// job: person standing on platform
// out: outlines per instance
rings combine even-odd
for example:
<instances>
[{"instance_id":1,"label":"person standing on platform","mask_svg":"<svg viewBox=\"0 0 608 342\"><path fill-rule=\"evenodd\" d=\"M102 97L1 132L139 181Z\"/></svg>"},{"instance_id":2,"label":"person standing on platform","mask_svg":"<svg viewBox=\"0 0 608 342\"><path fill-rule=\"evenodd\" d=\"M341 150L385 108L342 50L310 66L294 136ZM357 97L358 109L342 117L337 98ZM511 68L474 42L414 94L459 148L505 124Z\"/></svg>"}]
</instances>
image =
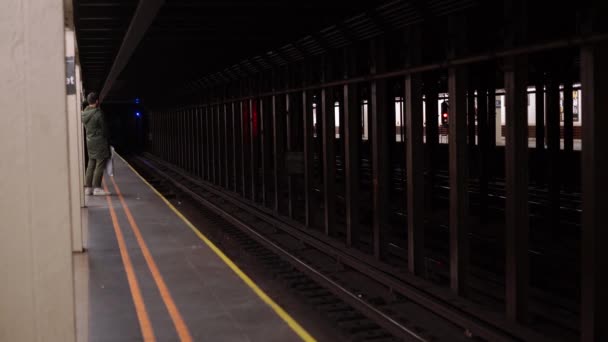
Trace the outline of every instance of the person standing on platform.
<instances>
[{"instance_id":1,"label":"person standing on platform","mask_svg":"<svg viewBox=\"0 0 608 342\"><path fill-rule=\"evenodd\" d=\"M101 186L103 174L106 164L110 157L110 150L108 140L108 133L104 113L99 107L99 100L97 92L88 93L87 100L88 105L82 113L82 120L86 133L86 141L89 159L86 171L85 182L85 195L105 196L111 193L104 191Z\"/></svg>"}]
</instances>

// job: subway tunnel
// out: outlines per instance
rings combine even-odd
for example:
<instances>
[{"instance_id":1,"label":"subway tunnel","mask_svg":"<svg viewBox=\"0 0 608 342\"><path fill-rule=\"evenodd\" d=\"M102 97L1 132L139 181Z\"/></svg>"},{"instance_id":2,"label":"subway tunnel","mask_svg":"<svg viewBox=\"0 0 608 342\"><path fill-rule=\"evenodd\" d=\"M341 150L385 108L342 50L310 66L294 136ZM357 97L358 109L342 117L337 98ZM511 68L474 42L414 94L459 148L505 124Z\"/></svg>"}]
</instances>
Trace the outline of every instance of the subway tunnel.
<instances>
[{"instance_id":1,"label":"subway tunnel","mask_svg":"<svg viewBox=\"0 0 608 342\"><path fill-rule=\"evenodd\" d=\"M61 9L66 76L65 94L66 160L68 189L64 191L70 223L62 228L72 247L70 267L74 290L63 294L75 304L67 325L76 332L66 340L115 341L229 340L258 341L608 341L608 272L606 202L602 197L608 190L608 145L601 132L608 126L608 48L607 3L590 0L560 6L553 2L452 0L301 1L65 0ZM114 150L107 159L91 155L91 129L83 113L94 109L104 123L103 137ZM103 184L93 191L86 174L92 159L104 164ZM21 335L16 327L0 333L0 340Z\"/></svg>"}]
</instances>

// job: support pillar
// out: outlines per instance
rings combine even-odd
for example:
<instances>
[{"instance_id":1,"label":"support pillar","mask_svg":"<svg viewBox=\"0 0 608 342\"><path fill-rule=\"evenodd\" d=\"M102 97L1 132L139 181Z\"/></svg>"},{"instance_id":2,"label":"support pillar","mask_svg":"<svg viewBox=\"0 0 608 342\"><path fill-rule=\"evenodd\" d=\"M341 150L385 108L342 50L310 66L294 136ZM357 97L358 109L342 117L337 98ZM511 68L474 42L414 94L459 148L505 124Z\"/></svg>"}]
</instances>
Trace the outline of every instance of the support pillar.
<instances>
[{"instance_id":1,"label":"support pillar","mask_svg":"<svg viewBox=\"0 0 608 342\"><path fill-rule=\"evenodd\" d=\"M584 46L581 51L581 71L582 117L582 234L581 247L582 253L581 278L581 341L587 342L608 340L608 287L608 236L607 223L608 203L605 197L608 192L608 144L604 128L608 127L608 81L608 44L604 42L596 45Z\"/></svg>"}]
</instances>

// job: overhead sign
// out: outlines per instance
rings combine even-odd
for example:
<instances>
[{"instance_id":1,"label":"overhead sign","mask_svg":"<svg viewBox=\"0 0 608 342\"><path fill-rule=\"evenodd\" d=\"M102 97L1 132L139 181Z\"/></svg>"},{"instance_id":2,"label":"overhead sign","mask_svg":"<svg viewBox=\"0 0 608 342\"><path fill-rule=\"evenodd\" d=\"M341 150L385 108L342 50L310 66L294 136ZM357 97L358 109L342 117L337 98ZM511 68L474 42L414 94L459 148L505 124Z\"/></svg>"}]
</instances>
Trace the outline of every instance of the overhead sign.
<instances>
[{"instance_id":1,"label":"overhead sign","mask_svg":"<svg viewBox=\"0 0 608 342\"><path fill-rule=\"evenodd\" d=\"M67 95L72 95L76 94L76 86L75 69L75 65L74 56L69 56L71 57L66 57L66 89Z\"/></svg>"}]
</instances>

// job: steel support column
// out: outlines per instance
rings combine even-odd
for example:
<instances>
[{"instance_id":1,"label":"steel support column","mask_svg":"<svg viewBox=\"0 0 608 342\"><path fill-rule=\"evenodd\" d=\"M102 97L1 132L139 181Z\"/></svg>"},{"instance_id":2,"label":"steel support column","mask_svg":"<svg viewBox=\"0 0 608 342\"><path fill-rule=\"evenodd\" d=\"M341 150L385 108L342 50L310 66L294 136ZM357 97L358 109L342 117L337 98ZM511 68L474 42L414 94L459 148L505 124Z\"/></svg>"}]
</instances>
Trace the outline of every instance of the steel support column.
<instances>
[{"instance_id":1,"label":"steel support column","mask_svg":"<svg viewBox=\"0 0 608 342\"><path fill-rule=\"evenodd\" d=\"M563 88L563 130L564 152L567 165L571 165L571 161L570 158L573 151L573 87L571 78L567 75Z\"/></svg>"},{"instance_id":2,"label":"steel support column","mask_svg":"<svg viewBox=\"0 0 608 342\"><path fill-rule=\"evenodd\" d=\"M573 138L574 140L573 131L573 85L569 70L567 71L563 89L563 133L564 159L565 165L562 182L564 183L565 189L572 190L573 178L574 177L568 176L574 174L573 161L574 163L573 146Z\"/></svg>"},{"instance_id":3,"label":"steel support column","mask_svg":"<svg viewBox=\"0 0 608 342\"><path fill-rule=\"evenodd\" d=\"M228 113L228 105L229 104L225 103L222 105L223 109L223 130L224 138L223 142L224 146L223 152L224 164L224 186L226 190L229 190L231 186L230 181L230 177L231 169L229 163L234 160L230 155L229 151L229 136L228 131L229 133L228 118L229 118Z\"/></svg>"},{"instance_id":4,"label":"steel support column","mask_svg":"<svg viewBox=\"0 0 608 342\"><path fill-rule=\"evenodd\" d=\"M479 177L479 194L480 208L479 215L481 223L486 223L488 219L488 204L489 199L488 195L489 181L489 163L490 137L488 121L488 106L487 81L482 76L477 93L477 117L478 135L479 157L479 164L480 168Z\"/></svg>"},{"instance_id":5,"label":"steel support column","mask_svg":"<svg viewBox=\"0 0 608 342\"><path fill-rule=\"evenodd\" d=\"M424 161L422 84L420 76L416 75L407 75L405 81L405 110L406 144L407 196L408 262L408 269L413 273L419 275L423 274L424 270L424 203Z\"/></svg>"},{"instance_id":6,"label":"steel support column","mask_svg":"<svg viewBox=\"0 0 608 342\"><path fill-rule=\"evenodd\" d=\"M203 159L202 150L202 128L201 111L199 106L195 106L195 116L196 146L196 150L197 160L196 158L197 171L196 173L197 177L203 179L202 157Z\"/></svg>"},{"instance_id":7,"label":"steel support column","mask_svg":"<svg viewBox=\"0 0 608 342\"><path fill-rule=\"evenodd\" d=\"M237 136L240 130L237 130L238 125L237 124L237 115L235 111L237 107L235 102L231 102L230 107L231 105L231 113L232 135L232 177L233 181L232 186L232 190L237 193L238 189L238 161L237 163L238 157L237 140Z\"/></svg>"},{"instance_id":8,"label":"steel support column","mask_svg":"<svg viewBox=\"0 0 608 342\"><path fill-rule=\"evenodd\" d=\"M549 230L555 232L559 221L560 201L560 174L559 170L560 142L560 132L559 83L556 78L556 75L552 75L547 84L546 117L547 128L548 162L547 167L548 173L549 203L547 215Z\"/></svg>"},{"instance_id":9,"label":"steel support column","mask_svg":"<svg viewBox=\"0 0 608 342\"><path fill-rule=\"evenodd\" d=\"M582 119L582 225L581 304L581 341L587 342L596 341L608 341L608 271L608 236L607 223L608 203L605 197L608 192L608 141L604 130L608 127L608 80L608 42L595 45L584 46L581 51L581 86L583 118Z\"/></svg>"},{"instance_id":10,"label":"steel support column","mask_svg":"<svg viewBox=\"0 0 608 342\"><path fill-rule=\"evenodd\" d=\"M302 94L302 105L303 125L304 133L303 131L304 145L304 190L305 212L305 225L310 228L312 225L312 200L313 172L313 125L312 114L310 111L310 94L305 90Z\"/></svg>"},{"instance_id":11,"label":"steel support column","mask_svg":"<svg viewBox=\"0 0 608 342\"><path fill-rule=\"evenodd\" d=\"M372 195L373 217L373 248L375 259L381 259L384 245L385 233L388 208L389 182L388 147L388 130L387 91L386 80L375 80L371 82L371 137L372 171ZM371 46L371 74L384 73L386 60L383 41L379 40L373 40Z\"/></svg>"},{"instance_id":12,"label":"steel support column","mask_svg":"<svg viewBox=\"0 0 608 342\"><path fill-rule=\"evenodd\" d=\"M432 213L433 207L433 194L435 185L436 165L436 156L439 136L438 125L438 93L436 85L437 81L435 77L431 76L426 79L425 90L425 120L426 124L425 131L426 155L427 178L425 183L426 187L425 193L426 210L429 214Z\"/></svg>"},{"instance_id":13,"label":"steel support column","mask_svg":"<svg viewBox=\"0 0 608 342\"><path fill-rule=\"evenodd\" d=\"M535 161L536 173L535 175L537 184L544 184L545 172L545 164L544 160L545 150L545 99L544 84L542 75L538 75L537 78L535 87L536 95L535 93L536 126L535 130L536 134L536 154Z\"/></svg>"},{"instance_id":14,"label":"steel support column","mask_svg":"<svg viewBox=\"0 0 608 342\"><path fill-rule=\"evenodd\" d=\"M469 148L469 157L472 162L474 155L475 151L476 139L476 122L475 85L471 76L468 81L469 81L467 93L467 134L468 136L467 140Z\"/></svg>"},{"instance_id":15,"label":"steel support column","mask_svg":"<svg viewBox=\"0 0 608 342\"><path fill-rule=\"evenodd\" d=\"M336 200L335 185L335 170L336 166L335 147L335 130L334 107L334 102L332 96L332 89L323 88L321 91L321 107L322 133L323 157L323 184L324 206L324 230L326 235L333 235L335 228L335 204Z\"/></svg>"},{"instance_id":16,"label":"steel support column","mask_svg":"<svg viewBox=\"0 0 608 342\"><path fill-rule=\"evenodd\" d=\"M180 168L185 169L186 154L185 149L186 142L185 139L185 133L184 135L186 125L185 118L185 109L179 109L179 122L177 134L178 134L179 148L179 153L180 159L178 164Z\"/></svg>"},{"instance_id":17,"label":"steel support column","mask_svg":"<svg viewBox=\"0 0 608 342\"><path fill-rule=\"evenodd\" d=\"M217 140L216 138L217 134L216 115L215 111L216 107L215 105L210 105L209 111L210 121L210 125L209 130L211 145L210 147L211 151L211 180L214 184L218 185L217 161Z\"/></svg>"},{"instance_id":18,"label":"steel support column","mask_svg":"<svg viewBox=\"0 0 608 342\"><path fill-rule=\"evenodd\" d=\"M193 137L194 133L193 126L193 108L189 107L187 110L187 136L188 134L187 141L187 148L188 156L187 169L189 173L194 174L194 148Z\"/></svg>"},{"instance_id":19,"label":"steel support column","mask_svg":"<svg viewBox=\"0 0 608 342\"><path fill-rule=\"evenodd\" d=\"M249 128L250 160L250 174L251 198L255 203L258 197L257 194L257 147L255 139L254 124L254 110L255 100L251 99L249 102L249 115L248 120ZM256 106L255 112L258 112Z\"/></svg>"},{"instance_id":20,"label":"steel support column","mask_svg":"<svg viewBox=\"0 0 608 342\"><path fill-rule=\"evenodd\" d=\"M246 170L245 140L246 127L245 126L247 123L245 119L245 106L243 100L239 102L239 112L240 138L239 142L240 148L240 167L241 185L241 189L243 198L245 198L247 193Z\"/></svg>"},{"instance_id":21,"label":"steel support column","mask_svg":"<svg viewBox=\"0 0 608 342\"><path fill-rule=\"evenodd\" d=\"M494 174L493 165L494 153L496 149L497 134L501 135L500 130L497 132L496 123L497 125L496 110L496 76L493 70L488 76L488 113L487 113L489 132L489 137L488 137L490 144L488 157L489 155L490 161L489 175L490 177ZM500 123L500 117L499 120Z\"/></svg>"},{"instance_id":22,"label":"steel support column","mask_svg":"<svg viewBox=\"0 0 608 342\"><path fill-rule=\"evenodd\" d=\"M293 152L295 145L295 137L297 136L294 131L294 124L296 123L295 116L295 103L292 102L292 94L285 94L285 122L283 126L286 131L286 147L288 152ZM295 219L296 185L296 180L294 176L289 173L287 177L288 195L288 215L291 219ZM282 161L286 161L284 157Z\"/></svg>"},{"instance_id":23,"label":"steel support column","mask_svg":"<svg viewBox=\"0 0 608 342\"><path fill-rule=\"evenodd\" d=\"M209 182L213 182L213 176L212 167L213 155L212 142L211 131L212 133L211 124L211 115L212 113L211 108L208 104L205 108L205 124L206 146L206 157L207 179L205 179Z\"/></svg>"},{"instance_id":24,"label":"steel support column","mask_svg":"<svg viewBox=\"0 0 608 342\"><path fill-rule=\"evenodd\" d=\"M262 206L266 207L267 201L267 186L266 182L267 178L267 139L266 132L267 134L266 125L266 116L268 112L268 98L259 98L258 119L258 125L260 146L261 180L261 200Z\"/></svg>"},{"instance_id":25,"label":"steel support column","mask_svg":"<svg viewBox=\"0 0 608 342\"><path fill-rule=\"evenodd\" d=\"M215 154L215 160L216 184L219 186L223 186L223 172L222 168L223 164L222 151L223 151L222 144L223 140L221 134L222 136L222 126L221 122L222 118L221 111L221 104L215 105L214 116L215 120L214 131L214 140L216 145Z\"/></svg>"},{"instance_id":26,"label":"steel support column","mask_svg":"<svg viewBox=\"0 0 608 342\"><path fill-rule=\"evenodd\" d=\"M344 138L345 144L345 196L346 226L346 244L350 247L357 242L357 238L356 234L359 228L359 190L360 184L359 175L360 171L359 148L361 137L360 126L361 128L360 107L356 84L344 85L343 94L343 112L344 116L345 134Z\"/></svg>"},{"instance_id":27,"label":"steel support column","mask_svg":"<svg viewBox=\"0 0 608 342\"><path fill-rule=\"evenodd\" d=\"M505 240L506 244L505 287L505 295L506 313L508 318L515 321L526 322L528 312L529 260L528 252L529 230L528 197L528 129L527 106L527 63L522 57L508 59L505 64L505 73L506 143L505 147L506 163L506 212Z\"/></svg>"},{"instance_id":28,"label":"steel support column","mask_svg":"<svg viewBox=\"0 0 608 342\"><path fill-rule=\"evenodd\" d=\"M286 129L288 129L285 124L285 119L286 111L282 101L275 96L272 96L271 100L272 104L271 108L272 116L273 140L274 178L273 176L274 186L274 200L273 207L276 213L278 213L280 208L281 194L281 184L280 180L283 172L285 146L283 137ZM291 203L291 196L289 200Z\"/></svg>"},{"instance_id":29,"label":"steel support column","mask_svg":"<svg viewBox=\"0 0 608 342\"><path fill-rule=\"evenodd\" d=\"M454 67L449 69L448 74L449 99L450 103L449 124L449 178L450 186L449 207L450 249L450 269L451 287L454 292L461 295L465 294L468 272L469 257L468 220L468 192L467 125L466 100L466 72L464 67Z\"/></svg>"}]
</instances>

